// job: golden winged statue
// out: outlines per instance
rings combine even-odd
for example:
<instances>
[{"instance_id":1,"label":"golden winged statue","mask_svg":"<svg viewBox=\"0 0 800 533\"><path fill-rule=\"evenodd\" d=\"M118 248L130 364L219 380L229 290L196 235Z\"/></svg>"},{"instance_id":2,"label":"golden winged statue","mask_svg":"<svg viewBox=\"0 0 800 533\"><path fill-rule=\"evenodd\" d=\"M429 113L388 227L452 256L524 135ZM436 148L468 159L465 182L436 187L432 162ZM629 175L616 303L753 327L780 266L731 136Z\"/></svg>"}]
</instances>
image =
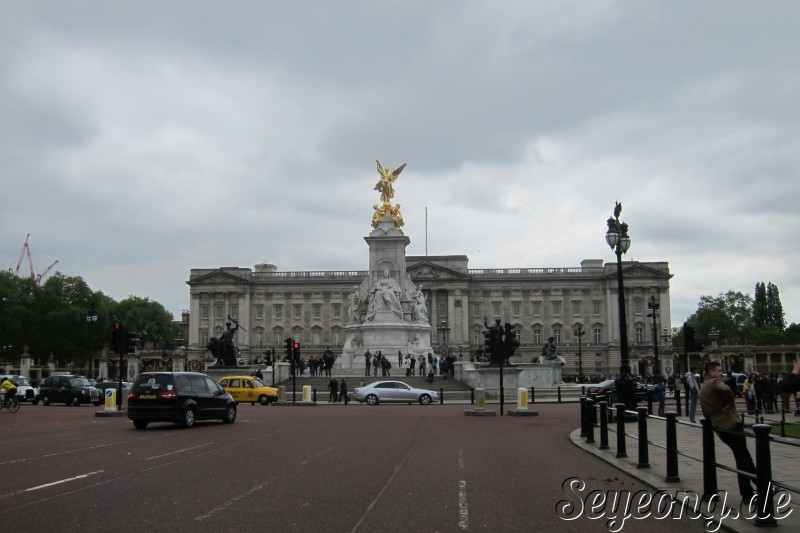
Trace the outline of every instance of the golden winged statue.
<instances>
[{"instance_id":1,"label":"golden winged statue","mask_svg":"<svg viewBox=\"0 0 800 533\"><path fill-rule=\"evenodd\" d=\"M380 177L373 190L379 191L382 203L382 206L374 205L374 211L372 222L374 228L378 228L378 222L382 217L388 215L395 221L395 227L401 227L404 223L402 216L399 209L401 205L392 206L390 201L394 196L394 191L393 184L406 165L405 163L394 169L388 167L384 168L381 164L379 160L376 160L377 167Z\"/></svg>"}]
</instances>

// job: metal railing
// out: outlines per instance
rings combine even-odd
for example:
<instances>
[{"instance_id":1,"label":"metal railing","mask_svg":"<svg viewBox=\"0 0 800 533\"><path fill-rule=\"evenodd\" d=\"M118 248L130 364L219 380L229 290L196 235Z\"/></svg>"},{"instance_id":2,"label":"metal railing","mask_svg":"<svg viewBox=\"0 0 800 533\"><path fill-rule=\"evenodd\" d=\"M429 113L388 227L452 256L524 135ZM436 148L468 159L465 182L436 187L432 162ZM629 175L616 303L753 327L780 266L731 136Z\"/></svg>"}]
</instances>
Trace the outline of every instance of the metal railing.
<instances>
[{"instance_id":1,"label":"metal railing","mask_svg":"<svg viewBox=\"0 0 800 533\"><path fill-rule=\"evenodd\" d=\"M580 398L581 412L581 435L589 445L595 443L595 428L599 429L600 435L599 449L608 451L608 432L617 432L616 458L628 458L625 437L632 437L638 441L638 453L637 468L650 468L649 453L650 445L664 450L666 462L665 481L670 482L680 481L678 457L684 457L702 464L703 478L703 499L707 500L718 493L717 472L721 469L755 481L758 507L755 523L760 526L776 526L774 498L777 493L776 488L800 495L800 488L772 479L772 465L771 444L800 448L800 441L771 435L772 426L760 422L751 426L753 434L745 432L746 438L755 438L756 472L742 471L716 462L714 430L709 420L701 418L701 429L695 424L677 421L678 412L668 411L663 417L650 414L652 407L639 407L634 411L627 411L624 404L618 403L612 407L602 400L597 406L591 398L585 396ZM681 451L678 446L677 435L678 423L692 430L701 430L702 457L696 457ZM666 424L665 430L666 442L661 443L648 440L648 420ZM636 415L637 429L635 434L627 433L625 427L626 416ZM611 418L616 418L616 430L608 423ZM597 418L598 407L600 411L599 425Z\"/></svg>"}]
</instances>

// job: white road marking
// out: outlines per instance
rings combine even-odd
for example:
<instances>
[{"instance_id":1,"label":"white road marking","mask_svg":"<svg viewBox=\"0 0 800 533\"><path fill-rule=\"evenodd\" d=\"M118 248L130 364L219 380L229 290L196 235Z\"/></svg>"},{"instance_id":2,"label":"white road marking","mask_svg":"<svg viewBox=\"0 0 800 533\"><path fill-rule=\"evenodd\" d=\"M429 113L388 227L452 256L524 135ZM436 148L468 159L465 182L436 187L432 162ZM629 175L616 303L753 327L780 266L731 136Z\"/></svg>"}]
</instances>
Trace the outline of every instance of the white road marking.
<instances>
[{"instance_id":1,"label":"white road marking","mask_svg":"<svg viewBox=\"0 0 800 533\"><path fill-rule=\"evenodd\" d=\"M171 455L180 453L212 445L214 442L207 442L209 443L202 444L197 446L186 448L155 456L145 458L147 461L169 456Z\"/></svg>"},{"instance_id":2,"label":"white road marking","mask_svg":"<svg viewBox=\"0 0 800 533\"><path fill-rule=\"evenodd\" d=\"M96 471L61 480L37 486L22 490L21 492L28 492L45 488L60 484L66 483L74 480L86 478L92 475L98 474L103 472L103 470L99 470L101 471Z\"/></svg>"},{"instance_id":3,"label":"white road marking","mask_svg":"<svg viewBox=\"0 0 800 533\"><path fill-rule=\"evenodd\" d=\"M195 521L202 521L208 518L219 512L223 511L242 499L247 497L256 492L261 490L273 482L277 478L272 478L252 488L246 492L232 498L228 500L221 505L211 510L206 514L195 517Z\"/></svg>"},{"instance_id":4,"label":"white road marking","mask_svg":"<svg viewBox=\"0 0 800 533\"><path fill-rule=\"evenodd\" d=\"M458 494L459 492L459 527L464 530L468 529L469 522L468 513L468 509L466 489L466 481L462 479L459 483Z\"/></svg>"}]
</instances>

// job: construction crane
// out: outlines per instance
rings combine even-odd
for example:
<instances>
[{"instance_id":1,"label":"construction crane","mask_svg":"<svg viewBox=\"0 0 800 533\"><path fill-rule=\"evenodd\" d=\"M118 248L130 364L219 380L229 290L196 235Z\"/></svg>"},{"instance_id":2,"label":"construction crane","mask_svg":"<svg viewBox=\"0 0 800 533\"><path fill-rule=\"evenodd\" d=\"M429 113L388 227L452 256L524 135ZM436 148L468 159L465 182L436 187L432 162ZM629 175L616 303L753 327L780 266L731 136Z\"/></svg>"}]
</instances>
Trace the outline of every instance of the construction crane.
<instances>
[{"instance_id":1,"label":"construction crane","mask_svg":"<svg viewBox=\"0 0 800 533\"><path fill-rule=\"evenodd\" d=\"M29 243L30 233L28 233L25 240L15 267L9 270L9 272L19 277L22 264L26 255L27 255L28 263L30 271L30 276L38 286L43 278L59 261L55 261L42 272L38 274L36 273L31 254Z\"/></svg>"}]
</instances>

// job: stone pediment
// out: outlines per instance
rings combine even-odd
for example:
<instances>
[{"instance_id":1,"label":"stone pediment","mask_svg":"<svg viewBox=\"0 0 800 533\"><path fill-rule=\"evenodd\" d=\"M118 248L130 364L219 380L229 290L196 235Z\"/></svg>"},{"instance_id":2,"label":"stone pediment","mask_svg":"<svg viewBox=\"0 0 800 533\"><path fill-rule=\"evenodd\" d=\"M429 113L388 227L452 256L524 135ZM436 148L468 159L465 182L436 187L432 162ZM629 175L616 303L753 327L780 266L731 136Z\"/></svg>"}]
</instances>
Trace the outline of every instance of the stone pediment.
<instances>
[{"instance_id":1,"label":"stone pediment","mask_svg":"<svg viewBox=\"0 0 800 533\"><path fill-rule=\"evenodd\" d=\"M227 284L233 283L238 284L248 284L249 280L238 274L250 274L250 271L245 268L243 272L235 274L222 269L218 269L198 275L195 277L190 277L190 281L186 282L190 285L205 284L218 284L222 283Z\"/></svg>"},{"instance_id":2,"label":"stone pediment","mask_svg":"<svg viewBox=\"0 0 800 533\"><path fill-rule=\"evenodd\" d=\"M623 276L630 278L658 278L669 279L673 276L667 272L636 262L622 264ZM605 276L607 278L616 277L616 267L615 267L612 275Z\"/></svg>"},{"instance_id":3,"label":"stone pediment","mask_svg":"<svg viewBox=\"0 0 800 533\"><path fill-rule=\"evenodd\" d=\"M464 274L431 262L421 262L406 268L407 272L415 283L421 281L430 279L435 280L455 280L466 279L468 276Z\"/></svg>"}]
</instances>

